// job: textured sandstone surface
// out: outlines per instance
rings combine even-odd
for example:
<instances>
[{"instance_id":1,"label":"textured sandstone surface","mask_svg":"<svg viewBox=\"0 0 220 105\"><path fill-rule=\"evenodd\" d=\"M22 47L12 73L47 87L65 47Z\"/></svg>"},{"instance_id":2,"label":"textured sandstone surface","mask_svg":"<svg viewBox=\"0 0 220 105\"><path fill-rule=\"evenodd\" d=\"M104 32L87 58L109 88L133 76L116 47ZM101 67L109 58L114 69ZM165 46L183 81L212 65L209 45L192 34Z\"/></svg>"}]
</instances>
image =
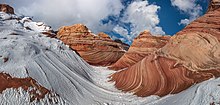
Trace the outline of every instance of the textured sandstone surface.
<instances>
[{"instance_id":1,"label":"textured sandstone surface","mask_svg":"<svg viewBox=\"0 0 220 105\"><path fill-rule=\"evenodd\" d=\"M94 34L89 31L87 27L81 24L76 24L72 26L67 26L60 28L58 34L57 32L57 37L61 40L66 44L70 46L73 50L77 51L82 58L90 64L100 66L106 66L116 62L125 52L125 49L129 46L124 44L113 41L108 35L104 33L100 33L97 35Z\"/></svg>"},{"instance_id":2,"label":"textured sandstone surface","mask_svg":"<svg viewBox=\"0 0 220 105\"><path fill-rule=\"evenodd\" d=\"M110 77L113 79L111 80L116 82L115 85L118 89L125 91L134 92L134 94L143 97L152 95L156 95L163 96L169 94L174 94L182 91L188 88L194 84L197 83L207 80L213 77L213 74L220 74L220 71L213 71L215 70L200 72L194 72L189 70L182 66L175 66L176 61L165 57L158 56L153 54L154 55L150 55L128 69L119 72L114 74ZM154 58L157 56L157 59ZM215 75L218 76L220 75Z\"/></svg>"},{"instance_id":3,"label":"textured sandstone surface","mask_svg":"<svg viewBox=\"0 0 220 105\"><path fill-rule=\"evenodd\" d=\"M134 65L128 68L116 73L111 76L111 80L116 82L115 86L119 89L125 91L132 92L139 96L145 96L156 95L163 96L168 94L172 94L180 92L188 88L194 84L207 80L211 78L220 76L220 32L220 9L217 5L220 1L220 0L213 0L210 4L208 12L203 16L191 23L186 28L179 32L174 36L170 38L169 42L163 47L155 52L155 54L151 54L147 56L143 59Z\"/></svg>"},{"instance_id":4,"label":"textured sandstone surface","mask_svg":"<svg viewBox=\"0 0 220 105\"><path fill-rule=\"evenodd\" d=\"M10 6L6 4L0 4L0 12L11 13L9 14L14 14L14 9Z\"/></svg>"},{"instance_id":5,"label":"textured sandstone surface","mask_svg":"<svg viewBox=\"0 0 220 105\"><path fill-rule=\"evenodd\" d=\"M168 41L170 37L171 36L155 36L151 35L151 34L148 30L144 30L146 31L140 33L140 35L136 38L134 40L128 51L115 63L109 67L109 69L114 70L118 70L129 67L133 65L141 60L148 55L152 53L165 45Z\"/></svg>"},{"instance_id":6,"label":"textured sandstone surface","mask_svg":"<svg viewBox=\"0 0 220 105\"><path fill-rule=\"evenodd\" d=\"M201 71L213 69L220 69L220 44L218 40L214 35L206 33L200 32L192 32L188 31L190 32L184 34L173 36L170 40L170 42L166 45L159 51L158 52L165 56L176 60L178 65L179 64L182 65L192 71Z\"/></svg>"}]
</instances>

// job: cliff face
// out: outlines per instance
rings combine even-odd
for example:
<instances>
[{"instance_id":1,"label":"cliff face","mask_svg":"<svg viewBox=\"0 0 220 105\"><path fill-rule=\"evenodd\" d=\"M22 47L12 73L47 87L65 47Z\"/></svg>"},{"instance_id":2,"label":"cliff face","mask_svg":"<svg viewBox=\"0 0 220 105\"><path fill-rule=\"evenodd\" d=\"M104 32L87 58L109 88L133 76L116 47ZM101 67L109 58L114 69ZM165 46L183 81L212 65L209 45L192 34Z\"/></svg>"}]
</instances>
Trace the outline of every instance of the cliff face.
<instances>
[{"instance_id":1,"label":"cliff face","mask_svg":"<svg viewBox=\"0 0 220 105\"><path fill-rule=\"evenodd\" d=\"M177 93L182 91L186 89L194 84L207 80L211 78L220 76L220 36L220 7L215 3L219 4L220 0L215 0L211 1L209 11L203 16L191 23L186 28L179 32L174 36L170 38L169 42L163 47L154 53L147 56L143 59L134 65L122 71L116 73L111 76L112 81L116 82L115 86L119 89L126 91L132 92L139 96L145 96L156 95L163 96L169 94Z\"/></svg>"},{"instance_id":2,"label":"cliff face","mask_svg":"<svg viewBox=\"0 0 220 105\"><path fill-rule=\"evenodd\" d=\"M170 37L168 36L155 36L151 35L149 31L146 30L146 31L140 33L140 35L136 38L134 40L128 51L115 63L109 67L109 69L116 70L118 70L129 67L135 64L141 60L145 57L162 47L167 43Z\"/></svg>"},{"instance_id":3,"label":"cliff face","mask_svg":"<svg viewBox=\"0 0 220 105\"><path fill-rule=\"evenodd\" d=\"M6 12L4 13L14 14L14 9L10 6L6 4L0 4L0 12Z\"/></svg>"},{"instance_id":4,"label":"cliff face","mask_svg":"<svg viewBox=\"0 0 220 105\"><path fill-rule=\"evenodd\" d=\"M120 43L114 42L108 35L104 33L100 33L97 35L94 34L89 31L87 27L81 24L77 24L72 26L67 26L60 28L58 33L57 36L58 38L68 45L73 49L78 52L81 57L90 64L95 65L104 66L111 65L111 64L116 62L125 52L125 50L124 49L128 47L127 45Z\"/></svg>"}]
</instances>

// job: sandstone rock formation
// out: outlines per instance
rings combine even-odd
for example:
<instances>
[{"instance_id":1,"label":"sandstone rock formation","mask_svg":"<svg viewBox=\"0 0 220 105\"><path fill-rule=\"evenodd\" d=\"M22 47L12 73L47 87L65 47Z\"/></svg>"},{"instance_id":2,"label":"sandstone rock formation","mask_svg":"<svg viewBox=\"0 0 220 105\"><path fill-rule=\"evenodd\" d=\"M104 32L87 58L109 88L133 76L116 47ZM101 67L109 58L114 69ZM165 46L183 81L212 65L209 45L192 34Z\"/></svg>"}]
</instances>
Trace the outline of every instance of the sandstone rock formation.
<instances>
[{"instance_id":1,"label":"sandstone rock formation","mask_svg":"<svg viewBox=\"0 0 220 105\"><path fill-rule=\"evenodd\" d=\"M190 32L190 31L184 34L174 36L169 40L171 41L160 50L157 52L159 53L163 54L162 55L172 59L174 59L178 62L176 63L182 65L192 71L201 71L215 69L220 69L220 44L218 40L214 35L206 33L200 32Z\"/></svg>"},{"instance_id":2,"label":"sandstone rock formation","mask_svg":"<svg viewBox=\"0 0 220 105\"><path fill-rule=\"evenodd\" d=\"M98 36L104 39L109 39L107 40L111 39L108 35L102 32L101 32L97 34L99 35Z\"/></svg>"},{"instance_id":3,"label":"sandstone rock formation","mask_svg":"<svg viewBox=\"0 0 220 105\"><path fill-rule=\"evenodd\" d=\"M41 86L33 79L31 77L27 78L12 78L9 74L1 73L0 74L0 93L1 93L5 90L9 88L14 88L18 89L20 87L27 91L29 91L29 93L30 93L32 97L31 96L31 101L35 100L36 99L41 99L45 97L45 95L49 93L49 90ZM28 89L32 88L33 88L30 92Z\"/></svg>"},{"instance_id":4,"label":"sandstone rock formation","mask_svg":"<svg viewBox=\"0 0 220 105\"><path fill-rule=\"evenodd\" d=\"M145 30L145 31L140 33L140 35L136 38L134 40L128 51L115 63L109 67L109 69L114 70L118 70L129 67L133 65L141 60L148 55L152 53L165 45L168 41L170 37L168 36L155 36L151 35L149 31Z\"/></svg>"},{"instance_id":5,"label":"sandstone rock formation","mask_svg":"<svg viewBox=\"0 0 220 105\"><path fill-rule=\"evenodd\" d=\"M66 44L79 53L82 58L90 64L95 65L104 66L111 65L111 64L116 62L125 52L125 50L128 46L124 44L115 42L106 34L104 33L100 33L97 35L94 34L89 31L87 27L81 24L76 24L72 26L67 26L60 28L56 36Z\"/></svg>"},{"instance_id":6,"label":"sandstone rock formation","mask_svg":"<svg viewBox=\"0 0 220 105\"><path fill-rule=\"evenodd\" d=\"M9 14L14 14L14 9L10 6L6 4L0 4L0 12L11 13Z\"/></svg>"},{"instance_id":7,"label":"sandstone rock formation","mask_svg":"<svg viewBox=\"0 0 220 105\"><path fill-rule=\"evenodd\" d=\"M116 73L111 76L112 81L116 82L115 86L119 89L125 91L134 92L135 95L142 96L156 95L163 96L168 94L172 94L180 92L186 89L194 84L207 80L211 78L220 76L220 39L219 34L220 36L220 7L213 5L217 2L220 2L220 0L214 0L210 3L211 5L209 11L203 16L196 20L190 24L184 29L176 34L175 36L171 37L169 41L165 46L158 50L153 54L147 56L139 62L132 66L122 71Z\"/></svg>"}]
</instances>

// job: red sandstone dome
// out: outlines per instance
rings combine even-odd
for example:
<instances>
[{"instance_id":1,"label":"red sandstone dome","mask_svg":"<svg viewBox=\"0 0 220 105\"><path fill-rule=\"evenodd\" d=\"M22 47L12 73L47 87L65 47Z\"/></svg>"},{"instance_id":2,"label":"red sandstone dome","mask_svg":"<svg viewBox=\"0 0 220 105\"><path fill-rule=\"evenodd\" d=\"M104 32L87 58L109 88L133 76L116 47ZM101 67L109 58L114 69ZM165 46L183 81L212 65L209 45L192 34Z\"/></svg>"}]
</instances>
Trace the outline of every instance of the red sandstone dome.
<instances>
[{"instance_id":1,"label":"red sandstone dome","mask_svg":"<svg viewBox=\"0 0 220 105\"><path fill-rule=\"evenodd\" d=\"M115 63L109 67L109 69L114 70L118 70L129 67L133 65L141 60L148 55L152 53L165 45L168 41L170 37L171 36L155 36L151 35L149 31L148 30L144 30L146 31L140 33L140 35L136 38L134 40L128 51Z\"/></svg>"},{"instance_id":2,"label":"red sandstone dome","mask_svg":"<svg viewBox=\"0 0 220 105\"><path fill-rule=\"evenodd\" d=\"M66 44L68 45L73 49L78 52L81 57L90 64L94 65L105 66L110 65L116 62L125 52L125 49L129 46L124 44L113 41L108 35L104 33L100 33L97 35L94 34L89 31L87 27L81 24L74 24L76 25L68 26L67 26L60 28L58 34L57 32L57 37L61 40Z\"/></svg>"},{"instance_id":3,"label":"red sandstone dome","mask_svg":"<svg viewBox=\"0 0 220 105\"><path fill-rule=\"evenodd\" d=\"M134 65L124 70L120 71L116 73L111 76L111 80L115 82L115 86L119 89L128 92L132 92L139 96L145 96L156 95L163 96L169 94L177 93L182 91L186 89L194 84L207 80L211 78L220 76L220 32L220 15L219 0L213 0L210 4L208 12L203 16L199 18L190 24L184 29L176 34L175 36L171 37L169 41L165 46L158 50L154 53L147 56Z\"/></svg>"}]
</instances>

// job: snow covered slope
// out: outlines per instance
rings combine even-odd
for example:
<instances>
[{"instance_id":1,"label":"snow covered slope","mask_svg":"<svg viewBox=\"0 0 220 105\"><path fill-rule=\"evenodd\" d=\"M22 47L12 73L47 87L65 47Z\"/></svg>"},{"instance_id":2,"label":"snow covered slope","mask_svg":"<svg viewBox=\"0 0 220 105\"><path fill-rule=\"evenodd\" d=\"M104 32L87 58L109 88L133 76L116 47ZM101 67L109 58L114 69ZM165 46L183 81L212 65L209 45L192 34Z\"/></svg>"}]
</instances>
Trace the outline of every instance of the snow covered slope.
<instances>
[{"instance_id":1,"label":"snow covered slope","mask_svg":"<svg viewBox=\"0 0 220 105\"><path fill-rule=\"evenodd\" d=\"M27 91L22 88L14 89L16 88L9 88L3 91L0 95L0 105L30 105L28 104L36 105L52 104L65 105L99 105L144 105L148 104L152 105L156 104L167 105L206 105L212 103L219 103L220 95L220 87L218 86L220 83L220 79L213 79L194 86L187 90L175 95L170 95L160 98L157 96L152 96L143 98L137 97L129 93L124 93L114 88L113 83L109 83L107 77L113 72L101 67L93 67L89 65L84 61L73 51L67 46L57 39L47 37L40 32L50 29L45 25L41 25L44 23L39 23L28 21L30 23L23 23L28 18L23 18L13 15L0 12L0 72L6 73L17 78L23 78L30 77L37 81L37 83L51 91L43 99L31 101L29 91ZM27 25L29 28L25 28ZM27 89L31 91L31 88Z\"/></svg>"}]
</instances>

